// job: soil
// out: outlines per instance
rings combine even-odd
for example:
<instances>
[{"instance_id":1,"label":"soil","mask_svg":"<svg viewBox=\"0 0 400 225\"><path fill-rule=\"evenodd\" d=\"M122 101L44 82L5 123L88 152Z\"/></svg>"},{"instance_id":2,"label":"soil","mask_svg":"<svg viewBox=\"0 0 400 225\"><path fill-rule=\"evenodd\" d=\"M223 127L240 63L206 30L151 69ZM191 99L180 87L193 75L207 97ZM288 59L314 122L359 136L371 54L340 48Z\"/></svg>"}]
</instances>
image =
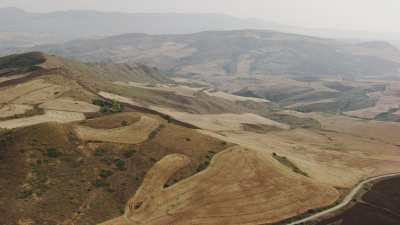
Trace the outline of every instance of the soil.
<instances>
[{"instance_id":1,"label":"soil","mask_svg":"<svg viewBox=\"0 0 400 225\"><path fill-rule=\"evenodd\" d=\"M400 224L400 178L394 178L378 182L378 183L373 186L371 190L364 195L359 202L358 202L352 207L340 214L320 222L316 225L378 225L396 225Z\"/></svg>"}]
</instances>

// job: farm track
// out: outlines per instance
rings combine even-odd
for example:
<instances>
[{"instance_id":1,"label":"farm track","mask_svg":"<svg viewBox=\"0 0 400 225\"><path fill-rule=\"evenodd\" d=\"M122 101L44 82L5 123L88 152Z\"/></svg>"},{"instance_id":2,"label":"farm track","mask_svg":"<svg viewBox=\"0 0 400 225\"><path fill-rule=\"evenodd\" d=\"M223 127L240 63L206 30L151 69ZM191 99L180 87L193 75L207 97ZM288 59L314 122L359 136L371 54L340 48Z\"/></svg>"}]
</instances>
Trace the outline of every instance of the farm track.
<instances>
[{"instance_id":1,"label":"farm track","mask_svg":"<svg viewBox=\"0 0 400 225\"><path fill-rule=\"evenodd\" d=\"M304 223L312 221L321 217L337 211L347 206L359 192L364 186L364 185L373 181L374 181L386 178L391 178L395 177L400 176L400 172L398 173L394 173L370 178L360 183L350 191L350 193L345 197L341 203L333 207L323 211L310 216L287 224L288 225L297 225L304 224Z\"/></svg>"}]
</instances>

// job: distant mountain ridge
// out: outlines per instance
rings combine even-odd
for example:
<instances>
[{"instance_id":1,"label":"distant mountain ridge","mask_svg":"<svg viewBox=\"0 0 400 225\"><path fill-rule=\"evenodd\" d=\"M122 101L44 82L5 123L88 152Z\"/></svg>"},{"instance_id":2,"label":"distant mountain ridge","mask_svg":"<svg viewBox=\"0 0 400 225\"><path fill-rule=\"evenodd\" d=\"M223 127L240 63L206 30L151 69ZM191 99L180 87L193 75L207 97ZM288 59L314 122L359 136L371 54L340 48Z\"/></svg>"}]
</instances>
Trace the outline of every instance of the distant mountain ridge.
<instances>
[{"instance_id":1,"label":"distant mountain ridge","mask_svg":"<svg viewBox=\"0 0 400 225\"><path fill-rule=\"evenodd\" d=\"M59 45L40 46L33 49L88 62L141 63L156 67L165 72L169 72L173 74L196 75L249 75L253 74L270 75L319 76L340 76L349 77L372 76L398 76L400 69L400 51L389 43L383 42L366 42L354 44L340 41L278 32L267 30L243 30L239 31L225 31L205 32L183 35L162 35L128 34L93 40L78 40Z\"/></svg>"},{"instance_id":2,"label":"distant mountain ridge","mask_svg":"<svg viewBox=\"0 0 400 225\"><path fill-rule=\"evenodd\" d=\"M80 10L60 11L45 13L32 13L16 8L0 8L0 49L8 48L18 46L23 46L41 44L58 43L75 39L100 37L130 33L163 34L186 34L207 31L238 30L246 29L271 30L330 38L343 39L378 40L400 40L400 34L392 33L377 33L357 31L351 31L328 29L313 29L290 26L254 18L239 18L232 16L221 14L210 14L158 13L132 13L110 12L103 12L88 10Z\"/></svg>"},{"instance_id":3,"label":"distant mountain ridge","mask_svg":"<svg viewBox=\"0 0 400 225\"><path fill-rule=\"evenodd\" d=\"M0 8L0 32L48 33L58 35L62 35L69 39L99 36L105 36L128 33L167 34L177 34L192 33L209 30L256 29L265 29L275 25L258 19L242 19L222 14L194 14L172 13L131 13L111 12L85 11L81 10L61 11L46 13L32 13L16 8Z\"/></svg>"}]
</instances>

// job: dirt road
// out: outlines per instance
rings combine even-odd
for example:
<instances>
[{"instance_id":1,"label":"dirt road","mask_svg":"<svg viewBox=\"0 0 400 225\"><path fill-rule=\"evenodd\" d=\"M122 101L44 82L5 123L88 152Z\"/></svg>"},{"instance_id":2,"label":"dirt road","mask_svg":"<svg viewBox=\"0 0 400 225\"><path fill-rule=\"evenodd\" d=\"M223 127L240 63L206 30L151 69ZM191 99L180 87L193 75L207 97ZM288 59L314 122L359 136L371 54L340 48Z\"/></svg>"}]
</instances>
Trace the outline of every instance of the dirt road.
<instances>
[{"instance_id":1,"label":"dirt road","mask_svg":"<svg viewBox=\"0 0 400 225\"><path fill-rule=\"evenodd\" d=\"M353 188L349 194L345 197L341 203L333 207L326 210L310 216L300 220L286 224L289 225L297 225L317 219L323 216L334 212L348 205L356 195L363 187L364 185L373 181L378 180L384 178L389 178L393 177L400 176L400 171L399 173L395 173L374 177L370 178L360 183L355 187Z\"/></svg>"}]
</instances>

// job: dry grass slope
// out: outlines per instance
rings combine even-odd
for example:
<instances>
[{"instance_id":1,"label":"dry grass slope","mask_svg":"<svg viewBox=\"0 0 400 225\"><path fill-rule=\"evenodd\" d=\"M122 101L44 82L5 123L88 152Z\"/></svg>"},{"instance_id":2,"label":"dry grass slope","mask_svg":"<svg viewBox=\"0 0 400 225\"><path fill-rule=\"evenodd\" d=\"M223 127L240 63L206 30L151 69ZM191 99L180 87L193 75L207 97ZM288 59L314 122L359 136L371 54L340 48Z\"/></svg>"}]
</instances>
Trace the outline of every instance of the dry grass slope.
<instances>
[{"instance_id":1,"label":"dry grass slope","mask_svg":"<svg viewBox=\"0 0 400 225\"><path fill-rule=\"evenodd\" d=\"M101 225L156 225L173 224L177 225L202 224L256 224L273 223L306 211L312 208L325 206L334 202L338 196L338 192L333 188L315 183L308 179L291 173L273 161L270 155L262 152L248 150L237 146L228 149L216 155L208 168L204 171L167 188L163 188L163 183L178 170L188 164L188 158L182 155L171 155L164 158L155 165L148 173L141 187L129 202L124 216L104 223Z\"/></svg>"}]
</instances>

